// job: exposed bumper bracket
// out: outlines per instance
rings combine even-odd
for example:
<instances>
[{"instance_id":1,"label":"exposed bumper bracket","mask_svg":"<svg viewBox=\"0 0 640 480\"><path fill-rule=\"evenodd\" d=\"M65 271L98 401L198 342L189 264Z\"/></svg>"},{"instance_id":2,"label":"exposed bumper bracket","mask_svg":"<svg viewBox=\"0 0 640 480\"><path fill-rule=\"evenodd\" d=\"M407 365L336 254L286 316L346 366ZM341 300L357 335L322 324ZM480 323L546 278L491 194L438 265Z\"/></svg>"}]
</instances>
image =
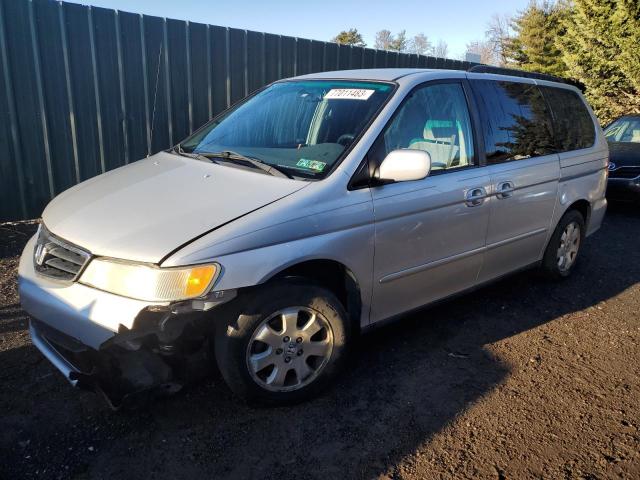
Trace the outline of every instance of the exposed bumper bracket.
<instances>
[{"instance_id":1,"label":"exposed bumper bracket","mask_svg":"<svg viewBox=\"0 0 640 480\"><path fill-rule=\"evenodd\" d=\"M40 351L65 377L73 386L78 386L79 379L86 375L74 366L61 354L56 349L35 327L32 321L29 325L30 335L33 343Z\"/></svg>"}]
</instances>

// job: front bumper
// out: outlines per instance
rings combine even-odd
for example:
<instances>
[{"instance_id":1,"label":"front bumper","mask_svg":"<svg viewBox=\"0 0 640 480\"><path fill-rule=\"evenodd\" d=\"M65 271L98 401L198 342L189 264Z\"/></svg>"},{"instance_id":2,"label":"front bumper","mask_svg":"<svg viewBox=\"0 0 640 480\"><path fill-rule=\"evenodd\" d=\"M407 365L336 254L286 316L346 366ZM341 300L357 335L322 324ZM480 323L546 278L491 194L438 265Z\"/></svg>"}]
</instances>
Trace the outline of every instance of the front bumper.
<instances>
[{"instance_id":1,"label":"front bumper","mask_svg":"<svg viewBox=\"0 0 640 480\"><path fill-rule=\"evenodd\" d=\"M640 177L633 179L613 178L609 178L608 181L606 196L612 200L635 202L636 201L640 201Z\"/></svg>"},{"instance_id":2,"label":"front bumper","mask_svg":"<svg viewBox=\"0 0 640 480\"><path fill-rule=\"evenodd\" d=\"M168 306L168 303L152 303L123 297L105 292L77 283L64 283L44 277L36 273L33 262L34 237L27 243L20 260L18 276L18 288L22 307L29 315L59 331L96 350L122 330L131 330L141 313L150 307L159 308Z\"/></svg>"},{"instance_id":3,"label":"front bumper","mask_svg":"<svg viewBox=\"0 0 640 480\"><path fill-rule=\"evenodd\" d=\"M72 385L102 393L113 408L120 406L125 399L143 391L153 391L160 387L163 393L171 393L185 383L186 372L198 362L209 361L201 355L205 341L202 312L186 311L177 314L168 303L151 303L114 295L76 283L60 282L36 273L33 262L34 237L27 244L20 260L18 280L21 305L31 318L29 329L33 343Z\"/></svg>"},{"instance_id":4,"label":"front bumper","mask_svg":"<svg viewBox=\"0 0 640 480\"><path fill-rule=\"evenodd\" d=\"M171 364L166 362L158 355L146 349L128 352L117 347L98 352L78 342L74 339L32 318L29 325L30 336L34 345L63 375L72 386L101 394L111 408L117 409L129 400L135 399L141 392L172 393L180 389L182 384L176 380Z\"/></svg>"},{"instance_id":5,"label":"front bumper","mask_svg":"<svg viewBox=\"0 0 640 480\"><path fill-rule=\"evenodd\" d=\"M31 319L29 326L29 332L34 345L63 375L73 386L79 386L78 383L83 373L64 356L60 351L60 347L58 347L45 336L40 330L37 325L37 321Z\"/></svg>"}]
</instances>

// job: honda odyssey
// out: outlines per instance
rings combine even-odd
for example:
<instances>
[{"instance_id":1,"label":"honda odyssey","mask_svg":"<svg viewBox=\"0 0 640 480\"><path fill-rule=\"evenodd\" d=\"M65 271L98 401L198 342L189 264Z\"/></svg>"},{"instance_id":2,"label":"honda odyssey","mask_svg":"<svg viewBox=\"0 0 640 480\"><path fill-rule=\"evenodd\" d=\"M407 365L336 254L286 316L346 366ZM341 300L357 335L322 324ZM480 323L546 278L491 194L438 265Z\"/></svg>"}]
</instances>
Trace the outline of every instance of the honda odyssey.
<instances>
[{"instance_id":1,"label":"honda odyssey","mask_svg":"<svg viewBox=\"0 0 640 480\"><path fill-rule=\"evenodd\" d=\"M19 267L19 289L23 308L29 313L32 343L75 385L101 392L116 407L133 393L148 390L174 391L215 364L235 394L253 403L276 404L296 402L322 391L339 372L356 335L380 322L534 265L556 280L573 272L583 241L600 227L606 208L608 146L596 119L578 89L567 84L520 76L444 70L378 69L318 73L274 82L234 105L173 148L83 182L58 196L46 207L38 233L27 243Z\"/></svg>"}]
</instances>

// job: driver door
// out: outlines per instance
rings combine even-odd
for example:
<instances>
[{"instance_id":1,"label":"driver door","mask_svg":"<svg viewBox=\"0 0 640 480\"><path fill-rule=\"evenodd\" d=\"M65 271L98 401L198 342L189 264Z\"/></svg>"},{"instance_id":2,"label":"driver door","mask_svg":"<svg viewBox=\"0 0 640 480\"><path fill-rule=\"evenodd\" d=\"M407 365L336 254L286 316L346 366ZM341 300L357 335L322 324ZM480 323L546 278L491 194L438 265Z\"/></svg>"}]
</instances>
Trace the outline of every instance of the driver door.
<instances>
[{"instance_id":1,"label":"driver door","mask_svg":"<svg viewBox=\"0 0 640 480\"><path fill-rule=\"evenodd\" d=\"M375 252L371 322L396 315L468 288L475 284L483 261L490 206L490 178L478 163L464 82L460 81L429 82L413 90L404 101L372 148L370 158L379 164L389 152L400 148L419 149L429 152L432 162L432 171L422 180L393 183L372 188L375 220Z\"/></svg>"}]
</instances>

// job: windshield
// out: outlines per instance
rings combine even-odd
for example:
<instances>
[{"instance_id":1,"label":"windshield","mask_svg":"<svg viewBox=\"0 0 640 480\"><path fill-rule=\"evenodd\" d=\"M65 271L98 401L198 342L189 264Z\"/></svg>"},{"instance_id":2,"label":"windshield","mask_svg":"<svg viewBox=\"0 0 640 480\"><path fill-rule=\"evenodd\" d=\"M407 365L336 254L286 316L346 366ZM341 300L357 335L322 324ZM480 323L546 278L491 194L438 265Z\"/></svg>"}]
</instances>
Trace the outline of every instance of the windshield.
<instances>
[{"instance_id":1,"label":"windshield","mask_svg":"<svg viewBox=\"0 0 640 480\"><path fill-rule=\"evenodd\" d=\"M342 157L345 152L371 120L393 90L392 85L381 83L345 81L286 81L271 85L246 101L236 106L180 144L182 151L201 155L231 152L268 164L296 176L311 178L323 178Z\"/></svg>"},{"instance_id":2,"label":"windshield","mask_svg":"<svg viewBox=\"0 0 640 480\"><path fill-rule=\"evenodd\" d=\"M606 138L609 142L627 142L640 143L640 118L629 117L627 118L621 118L615 121L606 128L604 133Z\"/></svg>"}]
</instances>

